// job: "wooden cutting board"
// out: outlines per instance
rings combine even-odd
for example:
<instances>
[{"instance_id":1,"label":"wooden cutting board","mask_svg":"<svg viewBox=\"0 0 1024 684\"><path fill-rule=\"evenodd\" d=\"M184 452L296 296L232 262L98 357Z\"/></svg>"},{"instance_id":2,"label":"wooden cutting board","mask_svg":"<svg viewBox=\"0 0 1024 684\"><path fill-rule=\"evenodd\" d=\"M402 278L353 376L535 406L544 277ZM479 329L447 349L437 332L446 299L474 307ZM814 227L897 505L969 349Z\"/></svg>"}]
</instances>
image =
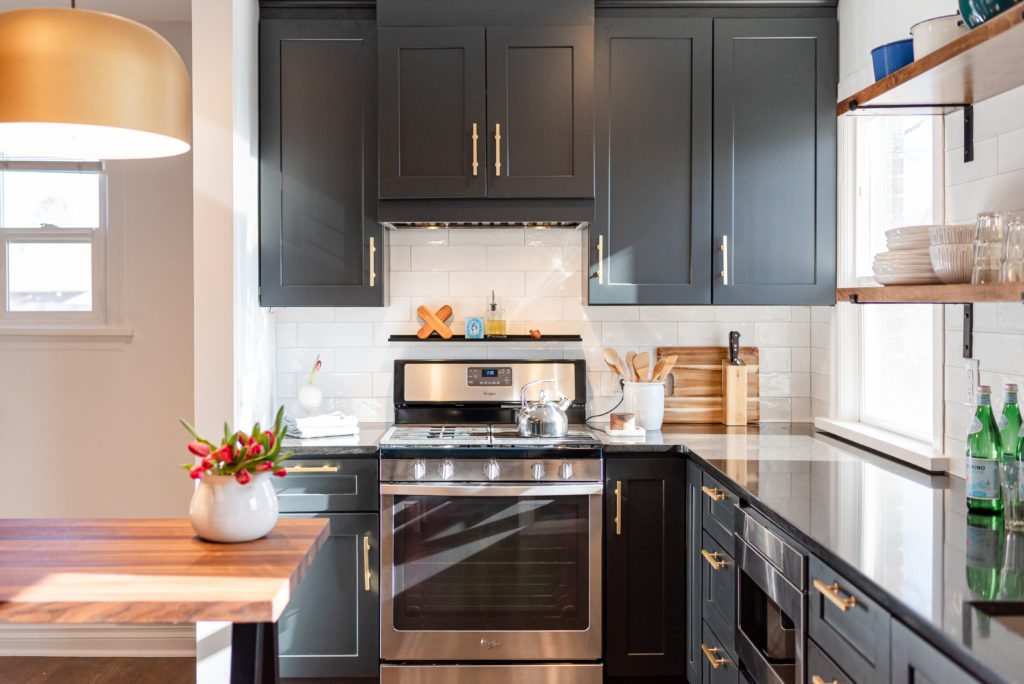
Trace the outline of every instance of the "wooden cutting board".
<instances>
[{"instance_id":1,"label":"wooden cutting board","mask_svg":"<svg viewBox=\"0 0 1024 684\"><path fill-rule=\"evenodd\" d=\"M722 419L722 377L721 362L729 358L728 347L658 347L657 353L658 358L674 355L678 357L671 371L674 383L673 393L666 397L664 423L720 423ZM748 366L747 399L747 410L748 422L757 422L759 418L759 352L757 347L740 347L739 358Z\"/></svg>"}]
</instances>

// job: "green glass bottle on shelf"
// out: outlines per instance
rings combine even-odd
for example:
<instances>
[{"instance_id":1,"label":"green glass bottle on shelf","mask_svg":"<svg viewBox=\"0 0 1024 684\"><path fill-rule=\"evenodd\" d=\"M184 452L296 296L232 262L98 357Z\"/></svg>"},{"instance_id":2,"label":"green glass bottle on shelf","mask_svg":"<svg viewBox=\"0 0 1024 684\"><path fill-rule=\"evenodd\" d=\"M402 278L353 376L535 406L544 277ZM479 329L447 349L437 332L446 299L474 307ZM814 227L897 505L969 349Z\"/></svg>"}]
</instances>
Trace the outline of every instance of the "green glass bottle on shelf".
<instances>
[{"instance_id":1,"label":"green glass bottle on shelf","mask_svg":"<svg viewBox=\"0 0 1024 684\"><path fill-rule=\"evenodd\" d=\"M1017 445L1022 422L1018 402L1018 384L1008 383L1005 387L1005 398L1002 411L997 420L997 427L1000 433L1000 439L1003 449L1003 461L1011 461L1016 459Z\"/></svg>"},{"instance_id":2,"label":"green glass bottle on shelf","mask_svg":"<svg viewBox=\"0 0 1024 684\"><path fill-rule=\"evenodd\" d=\"M1003 557L1003 520L1001 516L996 516L969 512L967 518L966 543L966 577L969 589L981 600L993 600L999 591Z\"/></svg>"},{"instance_id":3,"label":"green glass bottle on shelf","mask_svg":"<svg viewBox=\"0 0 1024 684\"><path fill-rule=\"evenodd\" d=\"M1003 453L998 429L996 425L991 406L991 387L982 385L978 391L978 406L967 437L966 480L967 506L969 511L995 513L1002 512L1002 502L999 471L999 465Z\"/></svg>"}]
</instances>

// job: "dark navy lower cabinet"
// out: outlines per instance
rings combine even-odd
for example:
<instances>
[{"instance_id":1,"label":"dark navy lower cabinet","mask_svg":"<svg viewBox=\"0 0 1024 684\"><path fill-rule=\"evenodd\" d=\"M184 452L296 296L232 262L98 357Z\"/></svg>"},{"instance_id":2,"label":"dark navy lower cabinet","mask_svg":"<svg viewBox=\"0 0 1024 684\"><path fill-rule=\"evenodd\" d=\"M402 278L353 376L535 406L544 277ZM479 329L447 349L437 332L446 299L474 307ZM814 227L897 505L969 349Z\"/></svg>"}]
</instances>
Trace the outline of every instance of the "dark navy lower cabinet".
<instances>
[{"instance_id":1,"label":"dark navy lower cabinet","mask_svg":"<svg viewBox=\"0 0 1024 684\"><path fill-rule=\"evenodd\" d=\"M684 486L686 459L677 456L658 458L639 455L607 458L605 464L605 571L604 575L605 631L605 674L609 681L641 681L646 677L684 679L686 675L685 536Z\"/></svg>"},{"instance_id":2,"label":"dark navy lower cabinet","mask_svg":"<svg viewBox=\"0 0 1024 684\"><path fill-rule=\"evenodd\" d=\"M974 684L980 680L970 675L939 651L899 622L892 619L891 684Z\"/></svg>"},{"instance_id":3,"label":"dark navy lower cabinet","mask_svg":"<svg viewBox=\"0 0 1024 684\"><path fill-rule=\"evenodd\" d=\"M384 306L387 277L383 228L376 220L377 153L376 24L371 20L263 19L260 25L260 297L261 306Z\"/></svg>"},{"instance_id":4,"label":"dark navy lower cabinet","mask_svg":"<svg viewBox=\"0 0 1024 684\"><path fill-rule=\"evenodd\" d=\"M702 526L703 494L701 490L702 480L702 470L691 461L687 461L686 472L686 509L685 513L686 533L686 591L687 611L686 660L688 681L692 683L700 682L702 678L704 655L700 647L702 624L701 616L703 600L702 587L703 558L700 554L703 531Z\"/></svg>"}]
</instances>

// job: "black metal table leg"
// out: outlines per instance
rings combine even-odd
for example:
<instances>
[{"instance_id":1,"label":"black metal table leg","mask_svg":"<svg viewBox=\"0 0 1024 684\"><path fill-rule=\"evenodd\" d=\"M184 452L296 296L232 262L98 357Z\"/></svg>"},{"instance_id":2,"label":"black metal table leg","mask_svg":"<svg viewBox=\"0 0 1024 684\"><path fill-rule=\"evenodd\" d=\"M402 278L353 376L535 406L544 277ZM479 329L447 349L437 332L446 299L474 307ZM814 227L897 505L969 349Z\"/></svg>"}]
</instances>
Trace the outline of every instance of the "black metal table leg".
<instances>
[{"instance_id":1,"label":"black metal table leg","mask_svg":"<svg viewBox=\"0 0 1024 684\"><path fill-rule=\"evenodd\" d=\"M232 629L231 684L279 684L278 651L278 639L277 622L273 623L234 623Z\"/></svg>"}]
</instances>

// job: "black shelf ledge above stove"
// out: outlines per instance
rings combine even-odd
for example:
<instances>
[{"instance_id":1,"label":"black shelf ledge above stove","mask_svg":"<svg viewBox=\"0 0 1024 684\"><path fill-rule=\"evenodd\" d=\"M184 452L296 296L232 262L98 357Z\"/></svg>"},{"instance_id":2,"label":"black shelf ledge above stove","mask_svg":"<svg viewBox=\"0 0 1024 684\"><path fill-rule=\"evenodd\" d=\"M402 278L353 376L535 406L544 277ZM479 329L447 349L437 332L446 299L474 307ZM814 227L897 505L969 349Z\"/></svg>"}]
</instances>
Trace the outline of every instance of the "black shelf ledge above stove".
<instances>
[{"instance_id":1,"label":"black shelf ledge above stove","mask_svg":"<svg viewBox=\"0 0 1024 684\"><path fill-rule=\"evenodd\" d=\"M448 339L443 338L433 332L428 338L419 338L416 334L402 335L394 334L389 337L388 341L393 342L487 342L507 343L512 342L518 343L523 342L582 342L582 337L577 334L543 334L539 339L529 335L508 335L503 338L468 338L464 335L454 335Z\"/></svg>"}]
</instances>

